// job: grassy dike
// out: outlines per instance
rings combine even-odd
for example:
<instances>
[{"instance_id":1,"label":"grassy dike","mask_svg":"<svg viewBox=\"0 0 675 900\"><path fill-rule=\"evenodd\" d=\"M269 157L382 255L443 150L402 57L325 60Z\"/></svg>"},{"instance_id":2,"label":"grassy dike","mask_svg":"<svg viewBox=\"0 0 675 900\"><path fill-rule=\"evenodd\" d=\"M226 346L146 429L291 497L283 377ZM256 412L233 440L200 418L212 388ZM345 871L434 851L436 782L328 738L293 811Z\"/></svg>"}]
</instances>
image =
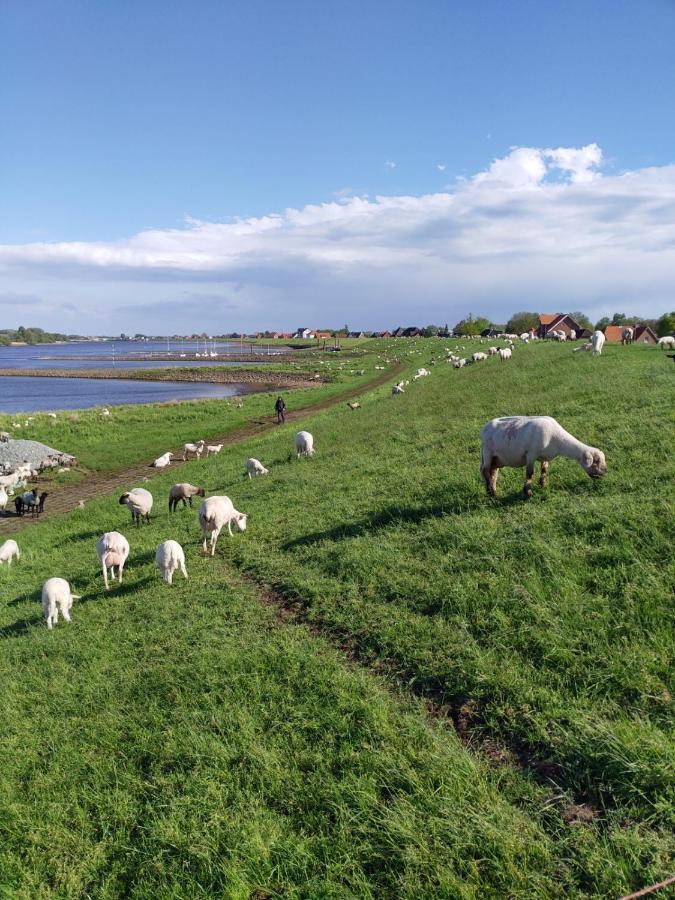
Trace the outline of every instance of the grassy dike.
<instances>
[{"instance_id":1,"label":"grassy dike","mask_svg":"<svg viewBox=\"0 0 675 900\"><path fill-rule=\"evenodd\" d=\"M386 386L362 396L362 410L338 406L302 421L316 437L316 457L298 462L291 454L295 423L223 450L219 457L181 467L181 479L204 482L212 493L227 493L250 518L247 533L221 537L216 560L200 558L195 509L169 518L164 497L177 472L152 480L157 512L151 526L135 531L115 498L103 498L68 516L36 524L17 536L25 557L18 566L0 570L0 885L10 896L249 896L334 897L616 896L667 876L672 868L672 519L666 487L673 474L672 368L653 350L608 347L600 360L556 346L519 348L511 364L492 361L457 372L443 363L396 399ZM487 500L478 479L478 429L491 415L550 412L579 437L606 450L610 472L598 485L568 460L553 463L549 488L523 504L521 472L503 472L499 501ZM70 579L84 599L74 604L73 625L46 632L37 601L42 580L56 573ZM132 550L124 585L104 594L93 545L99 533L115 528L129 536ZM170 536L185 546L191 580L163 586L153 568L154 548ZM410 367L426 363L439 342L406 343ZM267 478L243 479L243 461L253 454L271 468Z\"/></svg>"}]
</instances>

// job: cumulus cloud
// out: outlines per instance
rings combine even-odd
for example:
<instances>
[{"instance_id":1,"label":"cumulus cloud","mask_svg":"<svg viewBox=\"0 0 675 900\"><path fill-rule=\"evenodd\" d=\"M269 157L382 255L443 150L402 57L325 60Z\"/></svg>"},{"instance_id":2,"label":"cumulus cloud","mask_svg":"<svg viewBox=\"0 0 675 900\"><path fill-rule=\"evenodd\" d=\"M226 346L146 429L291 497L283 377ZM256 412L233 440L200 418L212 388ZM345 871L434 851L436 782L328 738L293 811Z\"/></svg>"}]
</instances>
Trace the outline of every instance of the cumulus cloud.
<instances>
[{"instance_id":1,"label":"cumulus cloud","mask_svg":"<svg viewBox=\"0 0 675 900\"><path fill-rule=\"evenodd\" d=\"M461 180L445 192L419 196L350 196L258 217L216 222L189 219L181 229L147 229L123 241L43 243L0 246L0 268L8 295L31 289L56 311L44 327L58 327L58 306L65 297L76 303L87 329L96 330L101 316L116 330L199 330L200 316L208 317L211 330L293 327L296 322L339 324L348 319L360 327L389 327L399 321L454 321L472 309L501 321L515 308L584 309L594 318L618 307L643 315L656 314L671 306L672 273L675 269L675 166L654 167L601 177L602 151L595 143L579 148L515 148L473 177Z\"/></svg>"}]
</instances>

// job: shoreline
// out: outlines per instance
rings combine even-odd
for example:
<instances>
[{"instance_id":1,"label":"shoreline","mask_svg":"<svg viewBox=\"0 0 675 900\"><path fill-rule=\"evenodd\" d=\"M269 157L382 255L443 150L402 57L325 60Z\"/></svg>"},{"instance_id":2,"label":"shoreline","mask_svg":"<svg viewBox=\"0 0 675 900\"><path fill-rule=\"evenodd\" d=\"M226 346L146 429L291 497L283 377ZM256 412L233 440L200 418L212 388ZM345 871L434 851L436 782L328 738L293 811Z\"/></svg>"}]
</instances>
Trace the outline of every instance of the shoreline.
<instances>
[{"instance_id":1,"label":"shoreline","mask_svg":"<svg viewBox=\"0 0 675 900\"><path fill-rule=\"evenodd\" d=\"M317 386L326 383L323 378L317 378L308 373L257 372L235 368L212 371L186 368L144 370L140 369L58 369L0 369L0 378L5 377L75 378L84 379L115 380L224 384L241 384L245 386L260 386L262 391L268 385L270 390Z\"/></svg>"}]
</instances>

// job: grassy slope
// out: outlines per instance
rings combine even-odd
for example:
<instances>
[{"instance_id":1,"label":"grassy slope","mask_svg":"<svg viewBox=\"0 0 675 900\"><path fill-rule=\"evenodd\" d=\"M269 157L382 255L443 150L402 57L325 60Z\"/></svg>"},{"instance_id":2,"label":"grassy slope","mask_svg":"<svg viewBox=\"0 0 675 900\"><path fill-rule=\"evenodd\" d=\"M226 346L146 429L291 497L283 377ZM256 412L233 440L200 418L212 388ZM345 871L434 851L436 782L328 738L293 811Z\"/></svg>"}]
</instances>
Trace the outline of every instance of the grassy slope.
<instances>
[{"instance_id":1,"label":"grassy slope","mask_svg":"<svg viewBox=\"0 0 675 900\"><path fill-rule=\"evenodd\" d=\"M287 889L291 895L429 896L485 893L542 896L585 892L611 896L663 877L671 866L669 761L673 754L667 649L673 647L670 614L670 517L664 485L672 469L671 371L652 350L608 348L600 361L561 347L530 347L504 367L494 361L456 373L444 364L397 399L380 389L355 414L341 407L310 419L318 451L313 461L289 461L292 425L194 466L213 492L226 492L251 516L247 534L222 538L217 561L197 559L195 514L178 515L170 525L162 507L153 526L135 534L115 500L103 500L65 519L32 527L22 543L29 564L1 573L3 639L0 781L1 883L34 896L42 883L61 895L134 889L137 896L220 891L246 897L256 887ZM486 501L477 478L478 428L491 415L516 412L553 413L578 436L606 450L611 473L597 486L568 460L553 464L550 488L527 505L510 497L522 487L521 473L504 473L500 502ZM546 762L549 784L514 763L495 770L458 745L447 725L428 726L416 705L386 697L376 679L349 665L304 628L274 626L272 615L233 574L233 565L303 602L311 619L397 681L460 708L473 730ZM102 598L93 547L97 534L116 526L132 539L132 561L124 589ZM44 577L69 576L86 598L74 608L75 623L50 635L38 624L37 592ZM151 567L154 546L171 535L187 548L191 583L160 587ZM580 794L592 796L601 813L588 828L563 826L561 809ZM271 476L248 483L240 474L249 453L271 466ZM173 480L170 472L157 481L156 497ZM410 363L427 362L429 344Z\"/></svg>"}]
</instances>

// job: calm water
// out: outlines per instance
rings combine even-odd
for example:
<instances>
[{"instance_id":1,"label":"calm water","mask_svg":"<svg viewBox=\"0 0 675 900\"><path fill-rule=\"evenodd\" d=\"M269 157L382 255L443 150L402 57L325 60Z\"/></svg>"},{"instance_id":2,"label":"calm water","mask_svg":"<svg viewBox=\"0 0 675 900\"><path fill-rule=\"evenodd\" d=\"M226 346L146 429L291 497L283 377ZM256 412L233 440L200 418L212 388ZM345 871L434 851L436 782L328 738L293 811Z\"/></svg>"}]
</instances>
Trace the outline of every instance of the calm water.
<instances>
[{"instance_id":1,"label":"calm water","mask_svg":"<svg viewBox=\"0 0 675 900\"><path fill-rule=\"evenodd\" d=\"M173 400L183 400L203 398L215 399L229 397L242 393L244 389L242 385L198 384L177 382L148 382L128 380L82 379L51 377L17 377L0 377L0 412L11 413L83 408L100 405L140 404Z\"/></svg>"},{"instance_id":2,"label":"calm water","mask_svg":"<svg viewBox=\"0 0 675 900\"><path fill-rule=\"evenodd\" d=\"M166 361L167 341L148 342L116 341L112 342L83 342L12 347L0 347L0 368L109 368L113 366L113 351L115 368L147 368L186 365L192 366L215 365L238 365L239 363L219 361L218 357L205 359L195 358L195 353L202 355L206 352L204 344L169 342L169 349L172 354L185 353L185 359ZM215 342L216 353L240 352L240 342L222 343ZM286 352L286 348L272 346L268 354L267 347L253 347L254 353L264 356L275 355ZM150 361L133 358L140 355L156 354L156 359ZM244 342L243 351L248 351L251 347ZM208 351L214 350L213 344L208 343ZM97 356L106 357L105 359L93 359ZM76 356L80 359L68 358Z\"/></svg>"}]
</instances>

